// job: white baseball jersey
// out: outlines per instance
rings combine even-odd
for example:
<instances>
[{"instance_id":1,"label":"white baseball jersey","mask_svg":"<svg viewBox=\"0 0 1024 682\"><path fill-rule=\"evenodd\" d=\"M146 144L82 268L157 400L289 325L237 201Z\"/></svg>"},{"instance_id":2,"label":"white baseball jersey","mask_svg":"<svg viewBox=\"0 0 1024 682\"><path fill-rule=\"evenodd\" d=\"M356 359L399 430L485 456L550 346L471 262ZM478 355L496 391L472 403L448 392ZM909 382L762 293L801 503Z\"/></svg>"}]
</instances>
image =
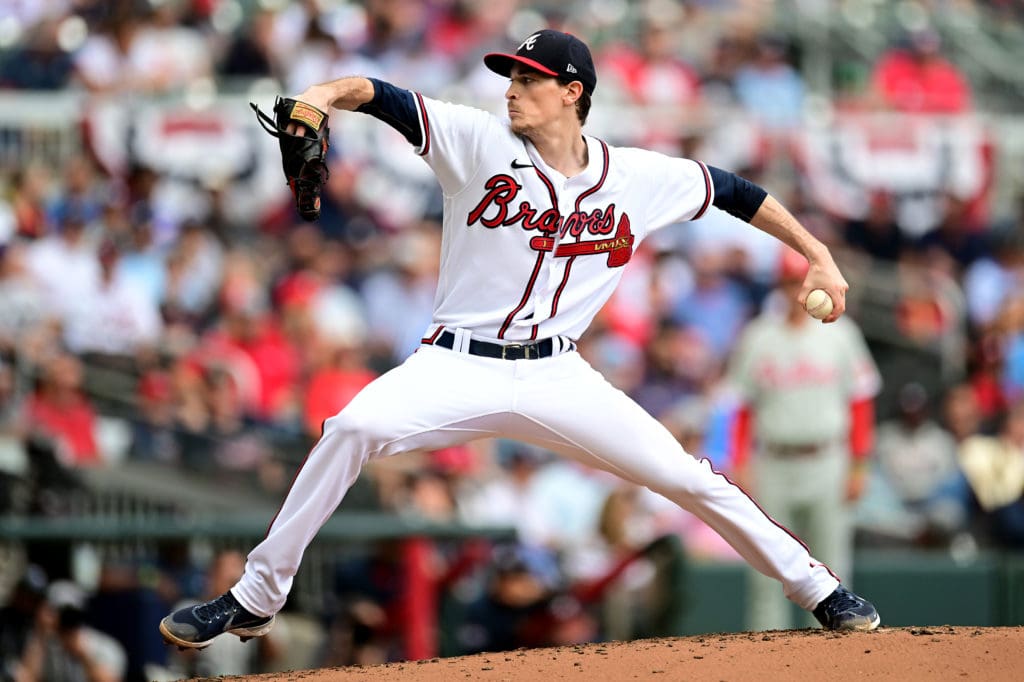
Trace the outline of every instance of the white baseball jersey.
<instances>
[{"instance_id":1,"label":"white baseball jersey","mask_svg":"<svg viewBox=\"0 0 1024 682\"><path fill-rule=\"evenodd\" d=\"M669 224L701 217L713 200L713 186L707 168L701 163L635 148L614 148L595 138L585 135L590 160L585 171L569 179L546 164L530 141L513 133L508 122L474 108L442 102L416 95L423 142L417 150L436 173L444 194L444 222L440 276L435 302L434 322L445 327L469 329L476 337L521 341L560 336L578 339L613 292L632 253L647 233Z\"/></svg>"}]
</instances>

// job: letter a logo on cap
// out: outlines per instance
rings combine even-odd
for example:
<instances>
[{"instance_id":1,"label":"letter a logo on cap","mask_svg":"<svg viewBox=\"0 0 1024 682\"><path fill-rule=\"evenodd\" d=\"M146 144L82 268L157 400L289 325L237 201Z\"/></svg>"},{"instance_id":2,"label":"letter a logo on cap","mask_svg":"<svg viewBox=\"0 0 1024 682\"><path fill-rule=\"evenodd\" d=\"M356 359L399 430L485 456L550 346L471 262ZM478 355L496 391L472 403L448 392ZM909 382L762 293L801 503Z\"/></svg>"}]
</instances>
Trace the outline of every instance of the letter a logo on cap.
<instances>
[{"instance_id":1,"label":"letter a logo on cap","mask_svg":"<svg viewBox=\"0 0 1024 682\"><path fill-rule=\"evenodd\" d=\"M538 33L531 36L524 41L517 49L517 51L525 49L528 50L532 50L540 34Z\"/></svg>"}]
</instances>

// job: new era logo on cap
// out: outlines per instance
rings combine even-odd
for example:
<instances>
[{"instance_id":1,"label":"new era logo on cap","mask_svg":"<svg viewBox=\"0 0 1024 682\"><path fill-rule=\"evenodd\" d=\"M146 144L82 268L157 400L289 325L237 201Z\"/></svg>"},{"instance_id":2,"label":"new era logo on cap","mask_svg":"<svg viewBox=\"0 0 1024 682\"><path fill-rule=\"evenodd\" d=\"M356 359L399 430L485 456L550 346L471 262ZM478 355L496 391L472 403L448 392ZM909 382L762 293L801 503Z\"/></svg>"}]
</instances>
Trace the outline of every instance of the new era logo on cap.
<instances>
[{"instance_id":1,"label":"new era logo on cap","mask_svg":"<svg viewBox=\"0 0 1024 682\"><path fill-rule=\"evenodd\" d=\"M484 58L485 65L493 71L509 78L513 64L518 63L550 76L562 78L569 81L580 81L586 93L592 94L596 84L596 73L589 48L579 39L569 34L549 29L544 29L531 35L522 42L514 55L499 53L489 53Z\"/></svg>"}]
</instances>

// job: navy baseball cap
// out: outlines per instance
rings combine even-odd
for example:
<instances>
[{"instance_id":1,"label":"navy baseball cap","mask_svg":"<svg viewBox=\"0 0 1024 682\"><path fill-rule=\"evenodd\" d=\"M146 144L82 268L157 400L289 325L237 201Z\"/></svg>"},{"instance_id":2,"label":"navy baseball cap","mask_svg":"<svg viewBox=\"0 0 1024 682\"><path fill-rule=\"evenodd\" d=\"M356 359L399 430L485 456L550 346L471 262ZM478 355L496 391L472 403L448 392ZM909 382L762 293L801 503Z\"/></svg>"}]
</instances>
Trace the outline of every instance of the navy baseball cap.
<instances>
[{"instance_id":1,"label":"navy baseball cap","mask_svg":"<svg viewBox=\"0 0 1024 682\"><path fill-rule=\"evenodd\" d=\"M574 36L560 31L544 29L529 36L518 48L515 54L491 53L485 55L484 62L488 69L509 78L513 64L518 63L547 75L567 81L580 81L586 94L592 94L596 85L596 72L590 51L586 44Z\"/></svg>"}]
</instances>

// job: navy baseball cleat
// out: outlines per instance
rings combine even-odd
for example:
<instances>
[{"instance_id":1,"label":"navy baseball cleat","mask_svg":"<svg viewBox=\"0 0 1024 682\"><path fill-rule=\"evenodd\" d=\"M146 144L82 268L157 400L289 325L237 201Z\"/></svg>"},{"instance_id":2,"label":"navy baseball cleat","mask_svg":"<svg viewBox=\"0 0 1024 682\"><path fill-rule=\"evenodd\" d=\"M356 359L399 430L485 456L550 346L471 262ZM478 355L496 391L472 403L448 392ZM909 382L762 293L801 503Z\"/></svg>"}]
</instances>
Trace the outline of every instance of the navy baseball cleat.
<instances>
[{"instance_id":1,"label":"navy baseball cleat","mask_svg":"<svg viewBox=\"0 0 1024 682\"><path fill-rule=\"evenodd\" d=\"M825 630L854 630L867 631L875 629L880 623L880 617L874 606L869 602L840 585L813 610L813 614Z\"/></svg>"},{"instance_id":2,"label":"navy baseball cleat","mask_svg":"<svg viewBox=\"0 0 1024 682\"><path fill-rule=\"evenodd\" d=\"M177 610L163 619L158 628L166 641L181 648L199 649L208 646L215 637L227 633L235 634L243 641L253 637L265 636L271 629L274 623L274 616L263 617L251 614L238 603L231 593L227 592L214 600Z\"/></svg>"}]
</instances>

